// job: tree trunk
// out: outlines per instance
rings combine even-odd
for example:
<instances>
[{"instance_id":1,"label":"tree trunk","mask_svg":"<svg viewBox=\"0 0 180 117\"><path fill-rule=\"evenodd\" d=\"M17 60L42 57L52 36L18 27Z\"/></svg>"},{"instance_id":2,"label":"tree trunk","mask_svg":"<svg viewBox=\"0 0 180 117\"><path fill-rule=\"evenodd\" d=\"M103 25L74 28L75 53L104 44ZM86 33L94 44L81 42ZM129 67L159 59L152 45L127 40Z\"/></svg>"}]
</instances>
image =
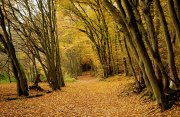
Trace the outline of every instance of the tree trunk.
<instances>
[{"instance_id":1,"label":"tree trunk","mask_svg":"<svg viewBox=\"0 0 180 117\"><path fill-rule=\"evenodd\" d=\"M123 63L125 76L128 76L128 69L127 62L125 57L123 57Z\"/></svg>"},{"instance_id":2,"label":"tree trunk","mask_svg":"<svg viewBox=\"0 0 180 117\"><path fill-rule=\"evenodd\" d=\"M18 69L20 68L16 66L19 66L19 62L16 60L12 60L15 58L11 59L12 66L14 75L16 79L17 83L17 92L19 96L24 95L24 96L28 96L29 95L28 90L27 80L26 79L24 75L26 74L22 75L21 72L22 74L21 70L23 69Z\"/></svg>"},{"instance_id":3,"label":"tree trunk","mask_svg":"<svg viewBox=\"0 0 180 117\"><path fill-rule=\"evenodd\" d=\"M11 83L12 82L11 79L10 66L9 62L10 64L9 58L8 56L8 74L9 82Z\"/></svg>"},{"instance_id":4,"label":"tree trunk","mask_svg":"<svg viewBox=\"0 0 180 117\"><path fill-rule=\"evenodd\" d=\"M139 82L134 68L132 62L131 58L127 45L126 39L124 37L125 49L127 53L128 58L130 66L134 76L136 85L139 91L138 92L141 90L140 82Z\"/></svg>"},{"instance_id":5,"label":"tree trunk","mask_svg":"<svg viewBox=\"0 0 180 117\"><path fill-rule=\"evenodd\" d=\"M174 4L176 13L179 21L180 23L180 4L179 0L174 0Z\"/></svg>"}]
</instances>

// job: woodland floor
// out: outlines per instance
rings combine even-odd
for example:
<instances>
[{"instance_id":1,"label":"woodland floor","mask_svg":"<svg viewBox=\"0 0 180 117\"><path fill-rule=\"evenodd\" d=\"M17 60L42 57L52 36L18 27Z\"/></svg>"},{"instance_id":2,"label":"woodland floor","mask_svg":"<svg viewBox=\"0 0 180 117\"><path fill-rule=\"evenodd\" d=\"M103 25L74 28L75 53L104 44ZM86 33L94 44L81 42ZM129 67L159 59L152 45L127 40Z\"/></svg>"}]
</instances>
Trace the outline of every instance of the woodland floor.
<instances>
[{"instance_id":1,"label":"woodland floor","mask_svg":"<svg viewBox=\"0 0 180 117\"><path fill-rule=\"evenodd\" d=\"M33 97L33 95L42 94L42 92L32 91L30 93L32 97L28 98L20 97L22 98L17 98L16 93L16 87L15 83L7 84L0 84L0 117L5 116L15 116L19 117L21 116L34 117L38 116L45 117L49 116L55 117L53 116L62 117L82 117L80 116L87 117L116 117L133 116L137 117L142 116L142 117L153 116L162 116L164 117L169 116L176 117L180 116L180 103L178 102L170 109L162 113L161 113L159 108L156 105L156 103L146 98L140 98L142 94L138 95L133 93L130 87L133 83L133 78L130 78L121 76L117 76L104 81L99 81L88 74L79 77L79 80L73 83L67 83L65 87L60 91L43 94L43 96L37 97ZM48 90L48 85L45 83L40 83L41 87Z\"/></svg>"}]
</instances>

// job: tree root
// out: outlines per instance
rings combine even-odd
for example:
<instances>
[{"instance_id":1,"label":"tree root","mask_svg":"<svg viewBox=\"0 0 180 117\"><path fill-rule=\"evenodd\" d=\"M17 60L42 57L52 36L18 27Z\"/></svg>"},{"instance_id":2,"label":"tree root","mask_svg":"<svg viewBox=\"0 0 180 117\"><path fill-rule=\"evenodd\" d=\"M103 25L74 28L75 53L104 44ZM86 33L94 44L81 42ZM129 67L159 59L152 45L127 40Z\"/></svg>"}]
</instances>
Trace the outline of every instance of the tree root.
<instances>
[{"instance_id":1,"label":"tree root","mask_svg":"<svg viewBox=\"0 0 180 117\"><path fill-rule=\"evenodd\" d=\"M29 86L29 89L32 90L44 91L44 89L43 89L39 86L32 85L34 86Z\"/></svg>"},{"instance_id":2,"label":"tree root","mask_svg":"<svg viewBox=\"0 0 180 117\"><path fill-rule=\"evenodd\" d=\"M154 94L148 91L146 89L142 94L140 98L141 99L145 97L145 96L152 100L155 100L155 96L153 95Z\"/></svg>"}]
</instances>

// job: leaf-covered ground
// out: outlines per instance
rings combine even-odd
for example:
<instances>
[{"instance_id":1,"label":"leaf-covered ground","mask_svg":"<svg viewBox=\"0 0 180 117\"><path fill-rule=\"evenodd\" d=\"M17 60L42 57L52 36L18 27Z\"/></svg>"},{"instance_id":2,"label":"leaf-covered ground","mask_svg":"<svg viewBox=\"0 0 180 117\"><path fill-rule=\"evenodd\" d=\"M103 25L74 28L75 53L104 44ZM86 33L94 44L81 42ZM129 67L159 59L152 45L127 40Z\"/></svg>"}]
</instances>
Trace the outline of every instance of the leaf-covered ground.
<instances>
[{"instance_id":1,"label":"leaf-covered ground","mask_svg":"<svg viewBox=\"0 0 180 117\"><path fill-rule=\"evenodd\" d=\"M151 101L145 97L140 99L141 95L138 95L132 92L129 87L133 82L133 78L125 78L121 76L117 76L108 80L104 81L100 81L93 79L88 75L79 77L79 80L74 83L69 83L60 91L44 94L43 96L31 98L24 98L22 97L15 100L6 100L8 99L17 98L16 93L16 84L0 84L0 117L5 116L14 116L18 117L22 116L33 117L37 116L46 117L48 116L53 117L84 117L114 117L133 116L137 116L137 117L141 116L145 117L150 116L169 116L176 117L180 116L180 103L178 102L170 109L165 112L161 113L159 108L156 106L155 102ZM41 85L44 89L48 90L48 85L45 83L41 83ZM30 91L31 95L36 95L37 93L41 94L41 92L34 92Z\"/></svg>"}]
</instances>

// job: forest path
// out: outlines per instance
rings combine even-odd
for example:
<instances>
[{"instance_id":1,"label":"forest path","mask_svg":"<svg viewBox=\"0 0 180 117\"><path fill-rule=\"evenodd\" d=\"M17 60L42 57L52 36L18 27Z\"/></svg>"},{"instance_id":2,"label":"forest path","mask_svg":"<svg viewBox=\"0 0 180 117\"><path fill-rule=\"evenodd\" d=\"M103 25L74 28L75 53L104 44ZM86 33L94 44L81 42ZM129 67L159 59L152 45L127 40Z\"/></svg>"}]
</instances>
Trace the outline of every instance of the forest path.
<instances>
[{"instance_id":1,"label":"forest path","mask_svg":"<svg viewBox=\"0 0 180 117\"><path fill-rule=\"evenodd\" d=\"M100 117L98 116L105 117L112 117L133 116L152 116L157 115L155 116L169 115L176 116L180 115L180 111L177 106L161 114L160 111L155 104L156 103L146 99L140 99L140 95L135 94L129 90L129 86L133 84L133 78L128 78L121 76L117 76L104 81L99 81L88 74L84 74L83 76L78 77L79 80L73 83L67 83L65 87L60 91L53 92L40 97L32 98L27 99L27 98L23 99L8 101L0 101L0 117L3 116L32 116L32 117L36 116L47 117L47 116L54 117L54 116L61 117ZM8 85L12 92L13 86L15 89L15 84ZM43 83L40 85L44 88L48 88L48 85ZM0 92L3 87L4 86L0 85ZM14 91L15 94L15 90Z\"/></svg>"}]
</instances>

